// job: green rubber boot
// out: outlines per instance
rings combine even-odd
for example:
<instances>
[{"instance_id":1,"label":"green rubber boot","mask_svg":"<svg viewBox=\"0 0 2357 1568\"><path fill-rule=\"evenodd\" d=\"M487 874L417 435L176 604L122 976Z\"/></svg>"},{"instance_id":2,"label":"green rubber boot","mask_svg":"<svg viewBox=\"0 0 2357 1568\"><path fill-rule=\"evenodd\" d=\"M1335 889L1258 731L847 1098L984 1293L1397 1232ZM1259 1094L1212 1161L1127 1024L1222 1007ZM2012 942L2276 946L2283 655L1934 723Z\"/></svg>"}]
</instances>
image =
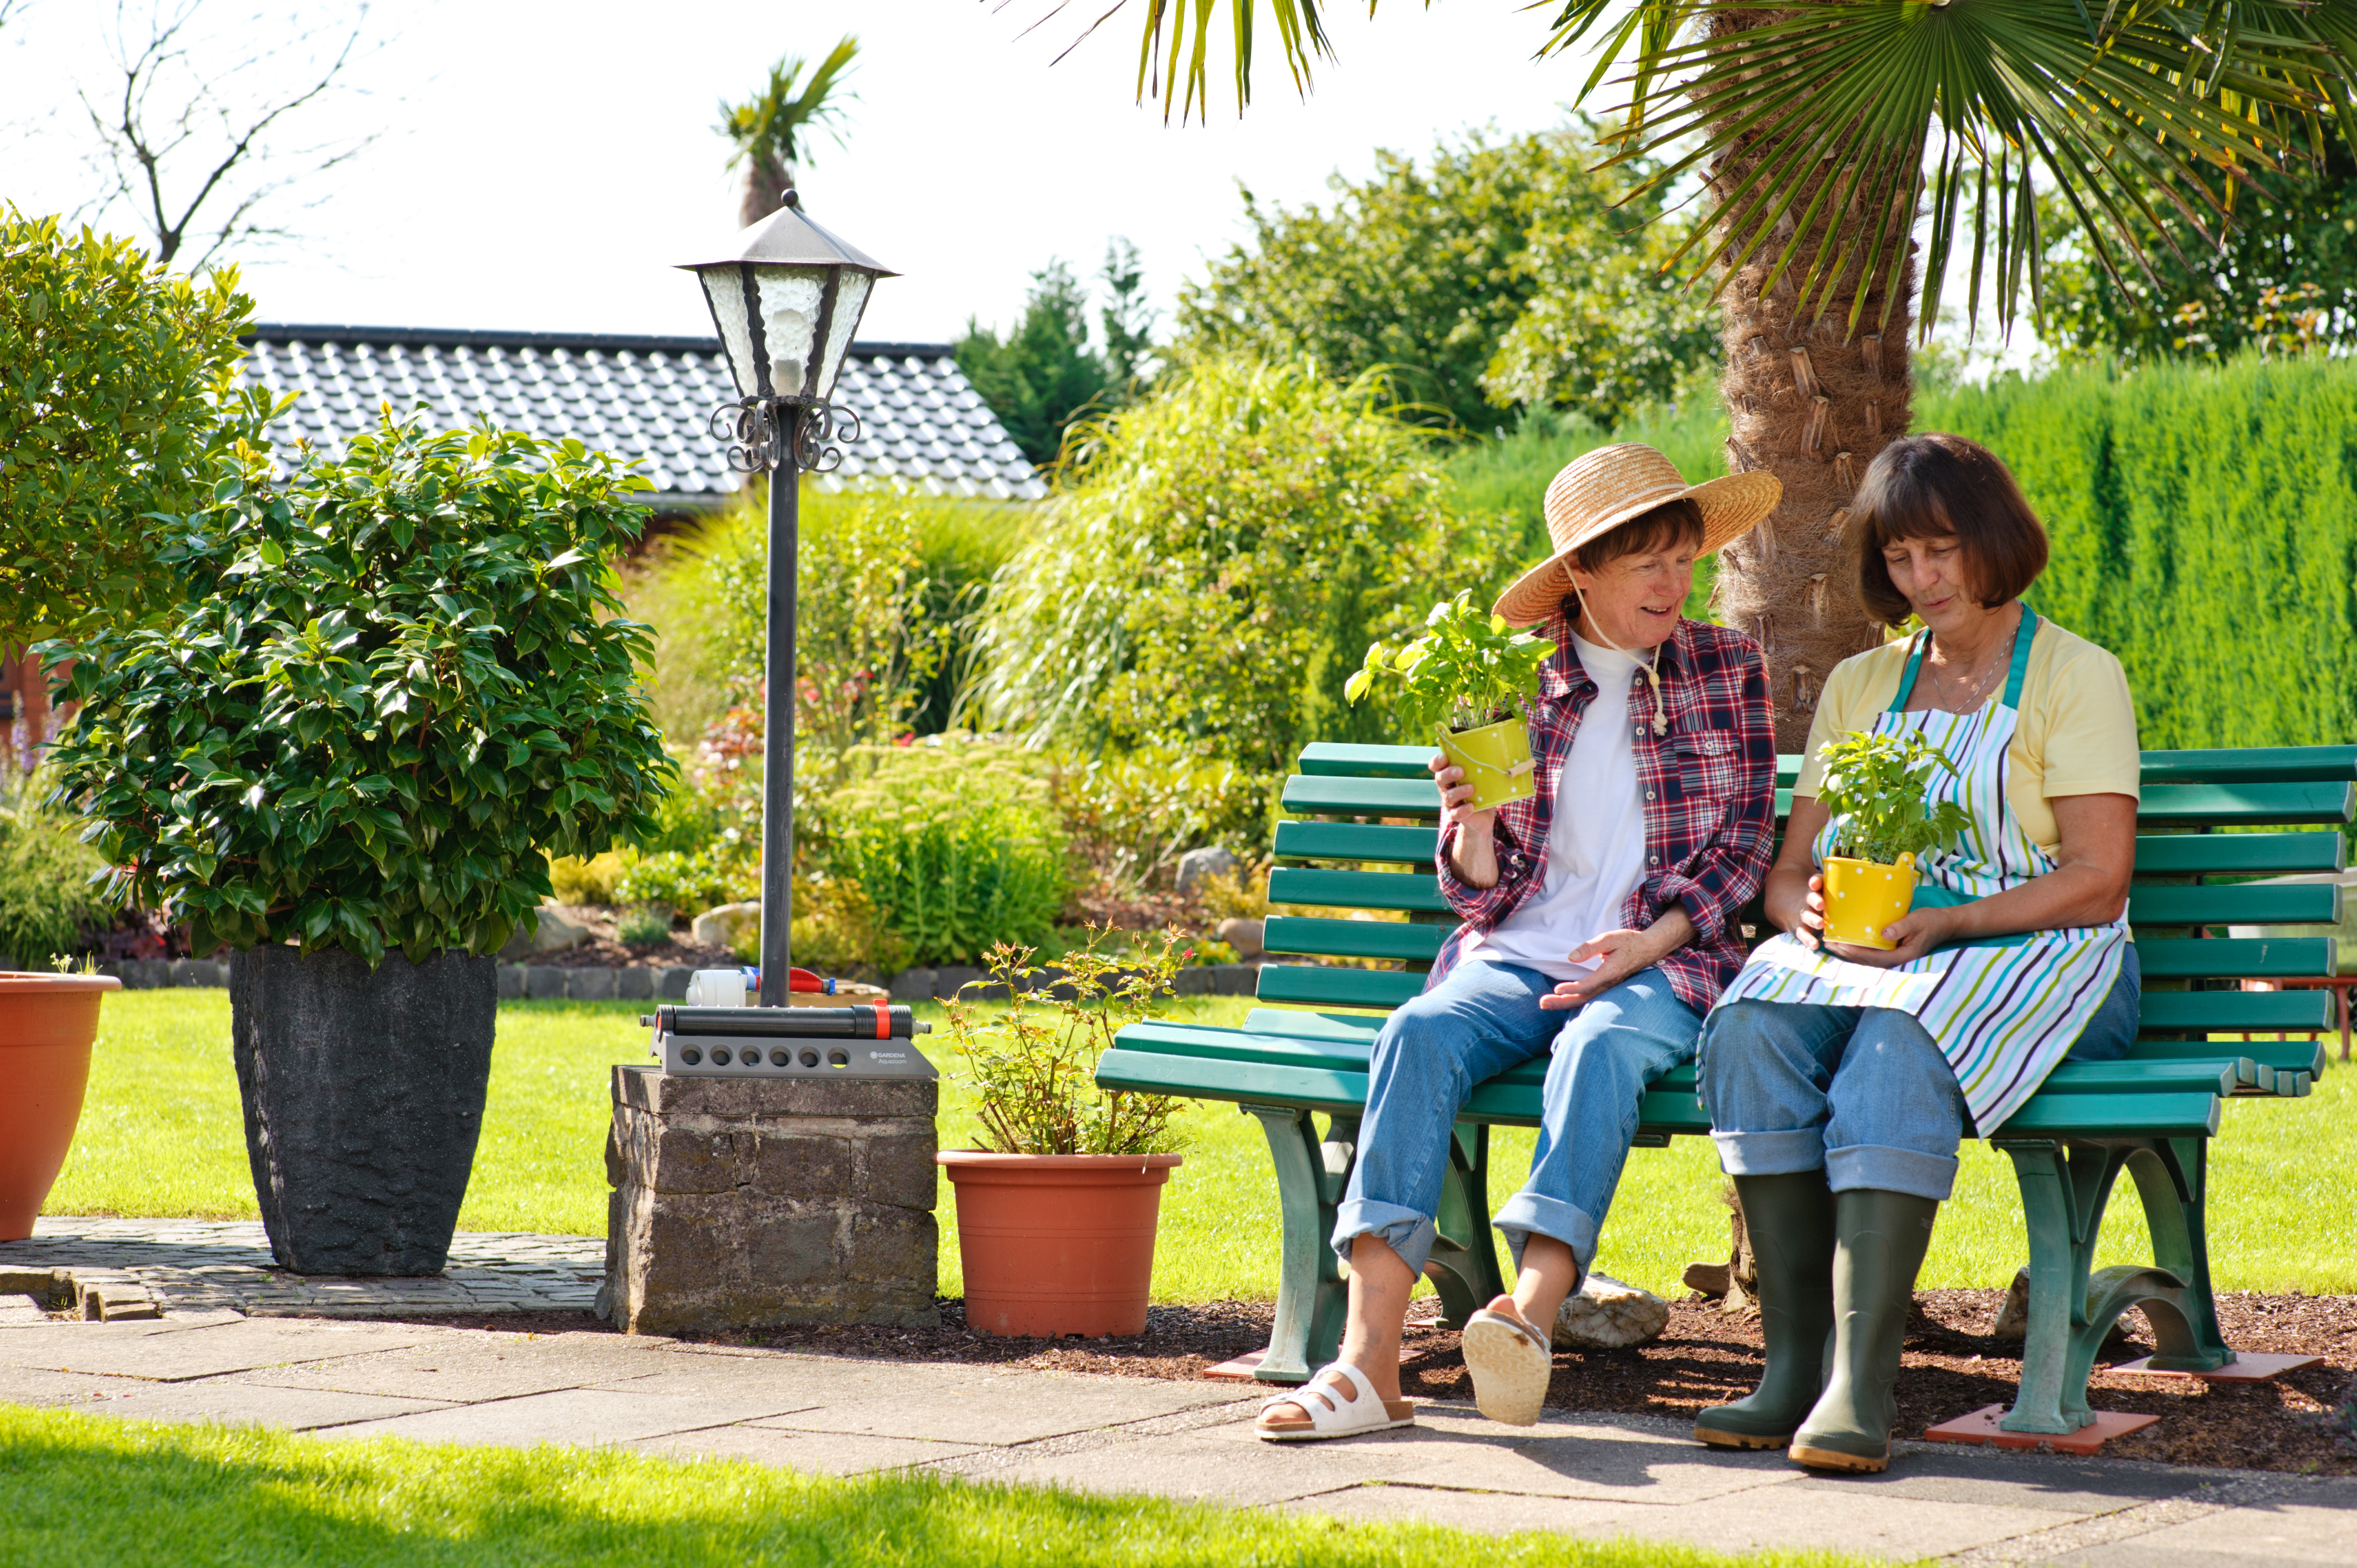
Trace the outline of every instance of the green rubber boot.
<instances>
[{"instance_id":1,"label":"green rubber boot","mask_svg":"<svg viewBox=\"0 0 2357 1568\"><path fill-rule=\"evenodd\" d=\"M1835 1201L1822 1171L1734 1178L1757 1271L1760 1316L1767 1362L1759 1389L1742 1400L1698 1412L1694 1433L1697 1440L1713 1445L1755 1449L1784 1446L1815 1403L1824 1386L1823 1361L1834 1322Z\"/></svg>"},{"instance_id":2,"label":"green rubber boot","mask_svg":"<svg viewBox=\"0 0 2357 1568\"><path fill-rule=\"evenodd\" d=\"M1906 1322L1939 1206L1936 1200L1885 1190L1856 1189L1835 1195L1836 1248L1833 1270L1835 1334L1830 1380L1790 1444L1792 1458L1811 1468L1878 1473L1888 1466L1890 1437L1896 1416L1895 1382L1901 1362Z\"/></svg>"}]
</instances>

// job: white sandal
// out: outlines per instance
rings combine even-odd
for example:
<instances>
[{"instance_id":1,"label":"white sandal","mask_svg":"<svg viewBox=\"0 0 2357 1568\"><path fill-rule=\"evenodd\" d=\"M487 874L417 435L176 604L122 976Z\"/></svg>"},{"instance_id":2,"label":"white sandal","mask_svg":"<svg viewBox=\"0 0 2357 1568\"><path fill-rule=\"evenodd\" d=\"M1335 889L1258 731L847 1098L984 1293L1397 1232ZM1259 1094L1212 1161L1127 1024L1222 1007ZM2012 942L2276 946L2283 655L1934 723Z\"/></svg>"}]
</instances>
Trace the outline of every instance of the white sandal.
<instances>
[{"instance_id":1,"label":"white sandal","mask_svg":"<svg viewBox=\"0 0 2357 1568\"><path fill-rule=\"evenodd\" d=\"M1534 1424L1542 1409L1553 1369L1553 1352L1546 1337L1522 1318L1483 1308L1470 1316L1460 1337L1461 1355L1473 1380L1477 1406L1486 1418L1521 1427Z\"/></svg>"},{"instance_id":2,"label":"white sandal","mask_svg":"<svg viewBox=\"0 0 2357 1568\"><path fill-rule=\"evenodd\" d=\"M1405 1401L1383 1401L1375 1396L1366 1374L1340 1360L1320 1369L1303 1386L1264 1401L1254 1431L1262 1439L1275 1442L1298 1442L1343 1437L1415 1425L1412 1402ZM1308 1423L1270 1424L1268 1413L1280 1405L1296 1405L1308 1415Z\"/></svg>"}]
</instances>

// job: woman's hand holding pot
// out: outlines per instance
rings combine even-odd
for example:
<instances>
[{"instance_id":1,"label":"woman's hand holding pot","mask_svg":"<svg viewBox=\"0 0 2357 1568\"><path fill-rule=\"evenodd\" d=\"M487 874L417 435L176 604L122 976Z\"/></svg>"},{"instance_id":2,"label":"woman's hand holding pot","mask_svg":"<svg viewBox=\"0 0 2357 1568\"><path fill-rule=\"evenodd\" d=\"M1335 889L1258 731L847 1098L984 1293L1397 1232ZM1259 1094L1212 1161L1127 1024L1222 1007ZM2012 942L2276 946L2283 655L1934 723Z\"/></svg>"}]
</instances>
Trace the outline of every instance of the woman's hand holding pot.
<instances>
[{"instance_id":1,"label":"woman's hand holding pot","mask_svg":"<svg viewBox=\"0 0 2357 1568\"><path fill-rule=\"evenodd\" d=\"M1898 944L1890 950L1827 941L1824 948L1838 958L1873 967L1893 968L1913 961L1952 939L1958 924L1955 907L1920 907L1882 927L1883 935ZM1817 897L1818 908L1822 911L1822 897Z\"/></svg>"},{"instance_id":2,"label":"woman's hand holding pot","mask_svg":"<svg viewBox=\"0 0 2357 1568\"><path fill-rule=\"evenodd\" d=\"M1474 808L1469 803L1476 792L1473 785L1466 781L1464 771L1441 752L1435 752L1428 763L1441 795L1440 825L1444 835L1452 826L1458 830L1449 858L1462 879L1482 888L1496 885L1495 833L1496 808Z\"/></svg>"}]
</instances>

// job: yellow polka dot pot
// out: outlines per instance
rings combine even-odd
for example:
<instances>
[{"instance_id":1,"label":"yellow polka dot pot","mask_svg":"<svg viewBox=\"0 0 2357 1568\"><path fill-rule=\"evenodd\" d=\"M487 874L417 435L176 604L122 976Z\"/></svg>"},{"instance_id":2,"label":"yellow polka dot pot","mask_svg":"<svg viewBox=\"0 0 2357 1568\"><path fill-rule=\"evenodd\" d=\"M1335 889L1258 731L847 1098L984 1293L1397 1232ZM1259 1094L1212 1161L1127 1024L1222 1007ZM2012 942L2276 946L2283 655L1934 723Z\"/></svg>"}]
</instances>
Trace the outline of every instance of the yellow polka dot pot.
<instances>
[{"instance_id":1,"label":"yellow polka dot pot","mask_svg":"<svg viewBox=\"0 0 2357 1568\"><path fill-rule=\"evenodd\" d=\"M1438 730L1438 746L1463 773L1476 791L1469 804L1479 809L1490 809L1509 801L1532 798L1535 792L1533 760L1527 724L1519 717L1464 731Z\"/></svg>"},{"instance_id":2,"label":"yellow polka dot pot","mask_svg":"<svg viewBox=\"0 0 2357 1568\"><path fill-rule=\"evenodd\" d=\"M1900 944L1883 936L1884 928L1910 912L1918 875L1911 855L1902 854L1895 865L1842 857L1828 858L1823 869L1825 912L1824 935L1829 940L1889 951Z\"/></svg>"}]
</instances>

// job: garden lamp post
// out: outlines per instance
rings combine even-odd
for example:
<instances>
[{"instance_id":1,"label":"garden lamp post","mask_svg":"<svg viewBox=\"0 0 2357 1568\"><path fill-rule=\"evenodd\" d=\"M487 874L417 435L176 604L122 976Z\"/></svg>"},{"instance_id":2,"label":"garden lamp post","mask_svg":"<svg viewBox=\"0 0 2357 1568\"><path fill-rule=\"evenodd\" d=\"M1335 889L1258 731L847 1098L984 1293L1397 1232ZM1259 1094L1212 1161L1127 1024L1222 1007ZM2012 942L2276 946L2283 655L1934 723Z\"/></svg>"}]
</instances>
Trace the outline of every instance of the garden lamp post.
<instances>
[{"instance_id":1,"label":"garden lamp post","mask_svg":"<svg viewBox=\"0 0 2357 1568\"><path fill-rule=\"evenodd\" d=\"M840 444L858 439L857 417L830 403L834 383L876 278L896 275L809 220L790 188L780 211L741 232L730 254L682 268L698 274L739 397L712 413L710 434L728 445L728 460L737 472L770 475L765 672L764 776L759 1005L782 1006L788 1004L791 901L792 768L796 683L795 629L799 473L830 471L841 462Z\"/></svg>"}]
</instances>

